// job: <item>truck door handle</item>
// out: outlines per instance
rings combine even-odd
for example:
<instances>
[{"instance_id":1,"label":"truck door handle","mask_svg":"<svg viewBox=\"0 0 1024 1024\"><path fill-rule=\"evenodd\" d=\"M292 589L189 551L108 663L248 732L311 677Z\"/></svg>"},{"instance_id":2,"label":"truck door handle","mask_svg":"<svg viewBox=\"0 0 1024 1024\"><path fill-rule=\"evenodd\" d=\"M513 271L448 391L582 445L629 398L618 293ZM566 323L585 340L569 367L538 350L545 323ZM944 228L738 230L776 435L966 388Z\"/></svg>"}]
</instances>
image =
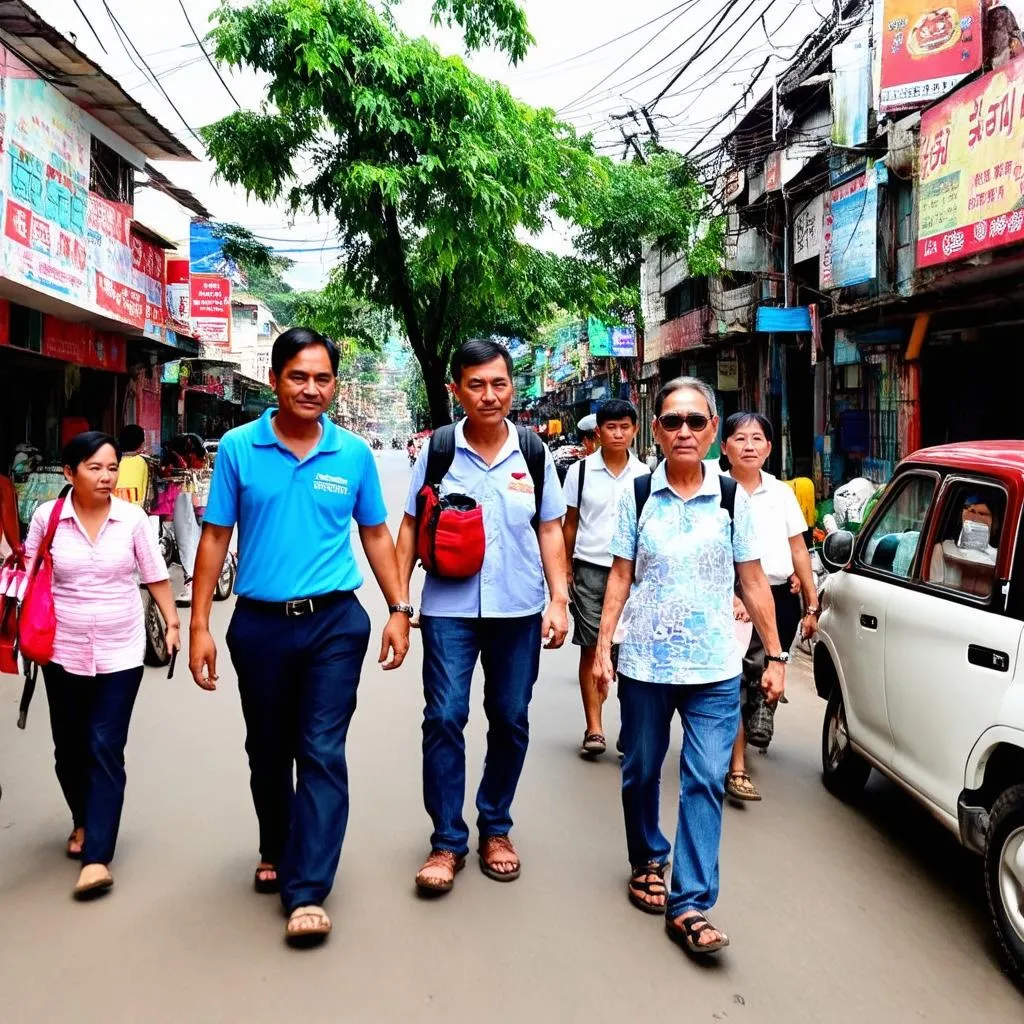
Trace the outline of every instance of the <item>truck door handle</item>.
<instances>
[{"instance_id":1,"label":"truck door handle","mask_svg":"<svg viewBox=\"0 0 1024 1024\"><path fill-rule=\"evenodd\" d=\"M877 630L878 625L878 621L876 617L868 614L862 614L860 617L860 623L862 627L871 630Z\"/></svg>"},{"instance_id":2,"label":"truck door handle","mask_svg":"<svg viewBox=\"0 0 1024 1024\"><path fill-rule=\"evenodd\" d=\"M999 672L1005 673L1009 671L1010 659L1007 653L973 644L968 646L968 660L971 665Z\"/></svg>"}]
</instances>

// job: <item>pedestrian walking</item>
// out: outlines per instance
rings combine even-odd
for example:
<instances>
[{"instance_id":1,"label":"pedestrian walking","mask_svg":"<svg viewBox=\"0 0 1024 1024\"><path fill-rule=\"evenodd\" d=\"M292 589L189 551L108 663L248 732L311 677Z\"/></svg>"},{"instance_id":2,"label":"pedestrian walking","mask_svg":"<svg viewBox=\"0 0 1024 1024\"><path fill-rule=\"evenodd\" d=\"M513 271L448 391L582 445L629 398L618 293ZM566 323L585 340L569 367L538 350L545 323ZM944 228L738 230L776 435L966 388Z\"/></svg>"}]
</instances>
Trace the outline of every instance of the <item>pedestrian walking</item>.
<instances>
[{"instance_id":1,"label":"pedestrian walking","mask_svg":"<svg viewBox=\"0 0 1024 1024\"><path fill-rule=\"evenodd\" d=\"M520 877L521 862L509 835L512 828L511 806L526 757L529 735L528 709L538 673L541 643L551 650L562 646L568 630L565 550L560 526L565 507L551 455L533 431L513 426L507 418L513 397L512 361L504 347L477 339L463 344L452 360L453 393L467 414L456 426L437 429L414 470L398 546L402 583L407 587L418 552L434 567L424 585L420 622L424 649L423 787L425 807L433 823L430 855L415 878L419 891L433 893L449 891L469 852L469 829L463 817L466 776L464 730L468 720L471 679L478 659L484 670L484 708L489 724L486 759L477 798L480 867L489 878L506 883ZM430 532L417 506L427 499L421 492L434 486L444 505L466 508L466 542L455 545L460 556L478 547L478 558L460 568L440 566L418 545L417 524ZM438 570L465 573L458 578L441 574ZM545 599L545 576L551 599ZM482 520L483 535L475 531Z\"/></svg>"},{"instance_id":2,"label":"pedestrian walking","mask_svg":"<svg viewBox=\"0 0 1024 1024\"><path fill-rule=\"evenodd\" d=\"M29 564L48 547L52 561L52 589L56 620L52 662L43 666L54 746L56 774L72 816L73 829L66 846L68 856L83 862L74 895L81 900L109 891L115 882L108 866L113 861L126 789L124 753L134 704L142 681L146 639L139 579L149 589L166 623L166 645L172 655L180 646L179 623L167 570L143 509L112 496L119 474L120 447L115 439L104 433L89 431L72 438L61 455L69 490L60 499L42 504L33 515L25 548Z\"/></svg>"},{"instance_id":3,"label":"pedestrian walking","mask_svg":"<svg viewBox=\"0 0 1024 1024\"><path fill-rule=\"evenodd\" d=\"M585 718L585 731L579 754L585 758L596 759L605 753L607 744L602 721L602 711L605 695L594 683L594 660L608 575L613 561L610 549L617 522L619 502L623 493L637 476L649 475L650 471L631 450L638 424L638 414L631 402L615 399L603 403L596 415L596 430L599 446L595 453L570 467L563 488L567 511L563 528L569 571L570 608L574 619L573 644L580 647L579 678Z\"/></svg>"},{"instance_id":4,"label":"pedestrian walking","mask_svg":"<svg viewBox=\"0 0 1024 1024\"><path fill-rule=\"evenodd\" d=\"M746 608L764 640L770 663L761 681L770 700L778 700L784 692L786 657L777 640L770 587L759 562L748 496L734 482L702 466L719 426L713 390L695 378L680 378L668 383L656 397L654 434L666 457L650 478L640 476L620 499L617 531L610 548L614 561L609 577L595 661L595 683L606 692L614 677L611 646L622 617L618 671L623 747L622 796L631 874L627 892L632 903L645 912L665 915L668 934L691 954L711 954L728 945L728 937L705 917L717 900L724 782L739 719L740 654L736 646L732 604L734 580L738 573ZM659 827L660 776L669 743L671 719L677 711L683 724L678 823L673 849ZM671 889L666 893L664 877L672 853Z\"/></svg>"},{"instance_id":5,"label":"pedestrian walking","mask_svg":"<svg viewBox=\"0 0 1024 1024\"><path fill-rule=\"evenodd\" d=\"M399 600L401 587L375 460L367 442L333 424L327 416L336 392L339 351L333 342L312 330L293 327L274 342L270 380L279 404L253 423L229 431L220 443L197 561L190 638L190 667L196 683L205 690L217 689L217 649L209 627L212 598L237 523L240 549L237 602L226 639L237 678L246 727L251 789L259 827L261 857L253 883L259 893L278 893L289 917L285 939L299 946L326 938L332 926L324 907L336 874L349 811L346 741L370 634L370 619L355 595L363 581L352 550L351 525L357 524L361 544L391 612L382 640L380 661L385 669L398 669L407 653L410 609Z\"/></svg>"},{"instance_id":6,"label":"pedestrian walking","mask_svg":"<svg viewBox=\"0 0 1024 1024\"><path fill-rule=\"evenodd\" d=\"M761 564L772 590L777 635L782 649L789 652L799 629L807 640L817 632L817 593L805 538L806 520L792 488L763 469L772 451L773 432L770 421L757 413L739 412L728 418L722 430L723 452L729 465L729 473L749 497L755 540L761 554ZM772 739L774 707L765 701L761 689L765 648L758 631L754 629L744 657L741 690L741 718L726 783L726 793L739 802L758 802L762 797L746 769L746 751L749 725L751 743L765 749ZM739 594L734 599L734 615L740 622L751 620Z\"/></svg>"},{"instance_id":7,"label":"pedestrian walking","mask_svg":"<svg viewBox=\"0 0 1024 1024\"><path fill-rule=\"evenodd\" d=\"M598 422L595 414L589 414L577 422L577 433L585 452L585 458L597 452L599 446L598 427Z\"/></svg>"},{"instance_id":8,"label":"pedestrian walking","mask_svg":"<svg viewBox=\"0 0 1024 1024\"><path fill-rule=\"evenodd\" d=\"M118 439L122 453L115 490L115 496L140 507L145 507L149 497L150 483L149 466L143 453L146 439L144 430L138 424L129 424L122 429Z\"/></svg>"}]
</instances>

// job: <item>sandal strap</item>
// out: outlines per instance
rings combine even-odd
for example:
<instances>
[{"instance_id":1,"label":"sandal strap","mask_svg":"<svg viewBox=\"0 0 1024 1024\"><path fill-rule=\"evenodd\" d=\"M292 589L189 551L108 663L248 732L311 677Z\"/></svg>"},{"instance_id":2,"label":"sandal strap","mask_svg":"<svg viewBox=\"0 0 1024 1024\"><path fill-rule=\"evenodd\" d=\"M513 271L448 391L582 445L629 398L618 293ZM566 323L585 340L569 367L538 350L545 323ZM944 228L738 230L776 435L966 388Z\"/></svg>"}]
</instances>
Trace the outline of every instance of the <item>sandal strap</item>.
<instances>
[{"instance_id":1,"label":"sandal strap","mask_svg":"<svg viewBox=\"0 0 1024 1024\"><path fill-rule=\"evenodd\" d=\"M684 930L688 937L696 939L709 927L716 931L703 913L699 912L694 915L679 921L680 925Z\"/></svg>"}]
</instances>

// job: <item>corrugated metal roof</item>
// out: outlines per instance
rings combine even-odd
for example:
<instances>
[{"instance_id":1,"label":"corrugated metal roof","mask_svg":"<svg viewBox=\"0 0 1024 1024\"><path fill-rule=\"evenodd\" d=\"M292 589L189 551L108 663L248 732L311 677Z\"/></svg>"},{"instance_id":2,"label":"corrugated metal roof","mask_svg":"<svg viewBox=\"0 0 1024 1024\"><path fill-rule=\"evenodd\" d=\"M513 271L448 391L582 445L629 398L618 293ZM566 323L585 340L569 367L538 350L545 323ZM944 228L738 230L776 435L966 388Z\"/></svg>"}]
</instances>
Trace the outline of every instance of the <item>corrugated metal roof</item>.
<instances>
[{"instance_id":1,"label":"corrugated metal roof","mask_svg":"<svg viewBox=\"0 0 1024 1024\"><path fill-rule=\"evenodd\" d=\"M119 83L111 77L22 0L0 0L0 41L68 98L152 160L197 160L191 151L129 95Z\"/></svg>"}]
</instances>

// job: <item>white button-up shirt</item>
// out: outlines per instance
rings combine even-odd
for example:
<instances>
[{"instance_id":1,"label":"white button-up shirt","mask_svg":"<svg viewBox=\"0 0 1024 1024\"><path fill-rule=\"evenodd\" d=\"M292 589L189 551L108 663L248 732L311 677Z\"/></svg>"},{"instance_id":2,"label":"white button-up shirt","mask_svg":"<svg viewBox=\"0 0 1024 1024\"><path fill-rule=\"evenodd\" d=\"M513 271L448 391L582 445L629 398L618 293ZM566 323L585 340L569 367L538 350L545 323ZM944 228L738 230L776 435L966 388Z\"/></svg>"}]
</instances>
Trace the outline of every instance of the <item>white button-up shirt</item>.
<instances>
[{"instance_id":1,"label":"white button-up shirt","mask_svg":"<svg viewBox=\"0 0 1024 1024\"><path fill-rule=\"evenodd\" d=\"M579 522L573 558L596 566L611 567L613 560L610 547L616 529L619 501L625 488L633 486L633 481L637 476L649 475L650 469L630 451L625 469L616 477L605 463L602 452L598 451L586 459L582 505L578 510ZM564 483L563 494L568 507L576 509L579 504L579 481L581 461L570 466Z\"/></svg>"},{"instance_id":2,"label":"white button-up shirt","mask_svg":"<svg viewBox=\"0 0 1024 1024\"><path fill-rule=\"evenodd\" d=\"M806 521L792 488L769 473L762 471L760 485L750 496L751 510L754 523L754 534L761 552L762 567L772 586L779 586L788 582L794 571L790 539L804 534L807 529Z\"/></svg>"}]
</instances>

